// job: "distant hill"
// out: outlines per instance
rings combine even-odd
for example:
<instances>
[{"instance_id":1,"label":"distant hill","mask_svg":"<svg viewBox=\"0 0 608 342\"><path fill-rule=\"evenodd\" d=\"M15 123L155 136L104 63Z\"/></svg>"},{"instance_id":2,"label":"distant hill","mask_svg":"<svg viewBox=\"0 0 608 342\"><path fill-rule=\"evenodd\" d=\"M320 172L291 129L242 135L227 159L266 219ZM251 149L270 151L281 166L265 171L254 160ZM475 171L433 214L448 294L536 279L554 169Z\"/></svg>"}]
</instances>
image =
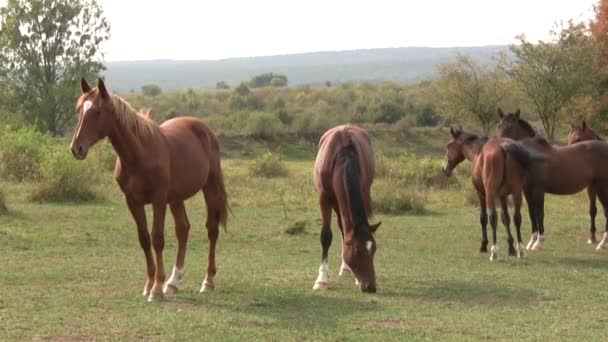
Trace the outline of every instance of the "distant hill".
<instances>
[{"instance_id":1,"label":"distant hill","mask_svg":"<svg viewBox=\"0 0 608 342\"><path fill-rule=\"evenodd\" d=\"M289 85L322 84L328 80L333 83L389 80L400 83L408 83L433 77L437 74L434 66L451 58L458 53L467 54L478 60L487 61L494 55L501 51L508 52L508 46L483 46L478 47L434 48L414 47L318 52L272 56L190 61L178 60L163 60L107 62L105 75L113 90L122 92L137 91L145 84L156 84L166 91L193 88L214 87L217 81L225 81L232 87L244 80L249 80L252 76L267 72L274 72L286 74L289 80Z\"/></svg>"}]
</instances>

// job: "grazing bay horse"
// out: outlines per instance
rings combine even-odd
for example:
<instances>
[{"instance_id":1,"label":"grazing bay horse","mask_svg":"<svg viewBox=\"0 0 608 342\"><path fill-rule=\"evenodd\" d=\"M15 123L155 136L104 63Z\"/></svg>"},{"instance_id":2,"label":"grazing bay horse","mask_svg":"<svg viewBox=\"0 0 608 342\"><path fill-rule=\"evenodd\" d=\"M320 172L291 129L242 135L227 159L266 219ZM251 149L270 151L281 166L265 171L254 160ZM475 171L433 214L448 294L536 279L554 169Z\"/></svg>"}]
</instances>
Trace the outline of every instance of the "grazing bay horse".
<instances>
[{"instance_id":1,"label":"grazing bay horse","mask_svg":"<svg viewBox=\"0 0 608 342\"><path fill-rule=\"evenodd\" d=\"M373 261L376 250L376 243L374 234L380 223L369 225L368 218L372 215L370 190L374 176L374 157L370 139L366 131L358 127L350 125L342 125L331 129L324 133L320 140L314 167L314 183L319 196L320 207L322 218L322 227L320 237L322 248L322 261L317 279L312 289L325 289L328 285L328 253L332 240L332 232L330 227L332 210L336 212L338 224L342 235L342 261L341 274L345 271L351 271L354 275L362 292L376 292L375 270Z\"/></svg>"},{"instance_id":2,"label":"grazing bay horse","mask_svg":"<svg viewBox=\"0 0 608 342\"><path fill-rule=\"evenodd\" d=\"M473 167L471 178L479 200L480 208L480 222L482 230L482 238L480 252L487 253L487 230L488 216L492 228L493 240L491 250L490 261L498 260L498 247L496 235L497 223L497 214L494 201L499 198L502 209L501 219L507 231L509 247L509 255L521 258L526 258L521 236L521 213L522 195L525 173L537 159L524 147L510 139L481 137L458 129L450 128L451 139L447 145L443 169L446 176L450 176L455 167L466 159L472 163ZM514 207L513 219L515 224L518 243L516 251L513 245L514 241L511 233L507 199L508 195L512 195Z\"/></svg>"},{"instance_id":3,"label":"grazing bay horse","mask_svg":"<svg viewBox=\"0 0 608 342\"><path fill-rule=\"evenodd\" d=\"M604 141L604 139L598 135L595 131L588 127L584 119L580 125L572 125L571 130L568 135L568 145L569 145L583 141L595 140L600 141ZM597 244L596 233L596 228L595 219L597 212L596 200L597 194L596 188L592 185L587 188L587 190L589 201L590 229L590 236L588 240L588 244Z\"/></svg>"},{"instance_id":4,"label":"grazing bay horse","mask_svg":"<svg viewBox=\"0 0 608 342\"><path fill-rule=\"evenodd\" d=\"M82 93L77 102L78 123L70 146L73 156L80 160L85 159L90 148L101 139L108 137L118 156L114 172L115 177L125 196L126 203L136 223L140 245L144 251L147 267L147 279L143 292L149 301L162 300L165 293L176 293L185 271L184 266L187 240L190 227L183 202L202 190L207 206L207 228L210 245L206 274L200 292L208 292L214 289L214 277L216 273L215 254L220 224L225 226L228 214L228 202L220 162L220 147L219 140L209 127L199 119L188 117L175 118L158 125L146 116L136 111L124 100L108 91L103 81L98 79L97 87L92 89L83 77L81 81ZM163 260L164 238L164 225L167 203L175 220L175 229L178 242L176 262L169 280L165 283L165 272ZM152 204L153 212L152 231L149 235L144 204ZM155 250L156 261L154 260L151 247Z\"/></svg>"},{"instance_id":5,"label":"grazing bay horse","mask_svg":"<svg viewBox=\"0 0 608 342\"><path fill-rule=\"evenodd\" d=\"M527 248L534 250L540 249L544 238L544 194L568 195L576 193L591 186L601 202L607 220L606 233L596 249L601 251L608 243L608 144L600 141L585 141L566 146L553 146L545 138L538 136L530 124L520 117L520 111L506 115L499 110L499 116L501 120L497 127L498 135L515 139L520 139L523 145L545 156L546 160L536 171L528 175L524 188L524 192L529 208L533 234Z\"/></svg>"}]
</instances>

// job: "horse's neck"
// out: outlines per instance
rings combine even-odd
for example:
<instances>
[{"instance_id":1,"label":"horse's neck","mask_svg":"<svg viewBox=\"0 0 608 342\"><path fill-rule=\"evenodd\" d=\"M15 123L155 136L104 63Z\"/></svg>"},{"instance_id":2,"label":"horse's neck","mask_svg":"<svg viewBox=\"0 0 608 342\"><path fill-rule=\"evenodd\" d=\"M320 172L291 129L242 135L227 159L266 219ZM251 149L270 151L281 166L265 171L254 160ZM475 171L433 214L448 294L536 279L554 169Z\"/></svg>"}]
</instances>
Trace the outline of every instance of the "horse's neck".
<instances>
[{"instance_id":1,"label":"horse's neck","mask_svg":"<svg viewBox=\"0 0 608 342\"><path fill-rule=\"evenodd\" d=\"M138 164L141 159L142 149L142 144L139 138L128 129L121 124L119 120L115 120L115 127L108 137L111 143L119 157L122 165L128 170Z\"/></svg>"},{"instance_id":2,"label":"horse's neck","mask_svg":"<svg viewBox=\"0 0 608 342\"><path fill-rule=\"evenodd\" d=\"M474 141L470 143L463 146L463 153L466 159L474 163L477 158L481 152L482 149L485 144L484 138L479 138Z\"/></svg>"}]
</instances>

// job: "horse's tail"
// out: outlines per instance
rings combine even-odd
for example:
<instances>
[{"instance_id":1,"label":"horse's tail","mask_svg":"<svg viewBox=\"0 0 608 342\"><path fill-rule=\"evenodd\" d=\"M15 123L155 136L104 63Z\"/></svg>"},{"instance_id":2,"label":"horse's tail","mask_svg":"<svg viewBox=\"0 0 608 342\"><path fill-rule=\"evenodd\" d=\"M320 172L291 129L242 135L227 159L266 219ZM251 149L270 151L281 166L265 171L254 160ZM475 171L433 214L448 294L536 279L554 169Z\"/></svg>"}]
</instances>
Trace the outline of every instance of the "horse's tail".
<instances>
[{"instance_id":1,"label":"horse's tail","mask_svg":"<svg viewBox=\"0 0 608 342\"><path fill-rule=\"evenodd\" d=\"M361 214L366 213L364 197L361 188L361 167L359 159L359 155L355 144L351 139L338 151L338 158L342 161L344 174L343 181L349 208L356 228L357 227L366 222L358 222L365 219Z\"/></svg>"},{"instance_id":2,"label":"horse's tail","mask_svg":"<svg viewBox=\"0 0 608 342\"><path fill-rule=\"evenodd\" d=\"M536 152L517 142L506 142L501 144L501 147L505 154L512 156L524 169L529 169L535 164L540 162L544 162L546 158L543 154Z\"/></svg>"},{"instance_id":3,"label":"horse's tail","mask_svg":"<svg viewBox=\"0 0 608 342\"><path fill-rule=\"evenodd\" d=\"M219 222L225 230L227 229L228 213L230 209L228 202L228 195L225 187L224 178L222 170L220 165L217 171L217 191L220 203L219 208Z\"/></svg>"}]
</instances>

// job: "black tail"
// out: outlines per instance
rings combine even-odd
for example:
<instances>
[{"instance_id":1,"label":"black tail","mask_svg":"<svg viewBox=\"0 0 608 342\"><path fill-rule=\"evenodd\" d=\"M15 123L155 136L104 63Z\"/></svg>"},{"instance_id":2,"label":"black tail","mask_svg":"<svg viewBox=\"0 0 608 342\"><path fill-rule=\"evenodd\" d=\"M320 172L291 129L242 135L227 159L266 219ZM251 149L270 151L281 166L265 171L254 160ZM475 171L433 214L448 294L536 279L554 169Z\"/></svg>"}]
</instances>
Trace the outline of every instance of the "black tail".
<instances>
[{"instance_id":1,"label":"black tail","mask_svg":"<svg viewBox=\"0 0 608 342\"><path fill-rule=\"evenodd\" d=\"M348 202L355 229L367 229L368 225L363 196L361 188L361 170L359 162L359 157L354 143L351 142L339 150L338 159L343 165L344 171L343 183L347 193Z\"/></svg>"},{"instance_id":2,"label":"black tail","mask_svg":"<svg viewBox=\"0 0 608 342\"><path fill-rule=\"evenodd\" d=\"M536 163L543 162L547 159L543 154L536 152L526 147L518 142L506 142L501 144L501 147L505 153L513 157L524 169L528 169Z\"/></svg>"}]
</instances>

